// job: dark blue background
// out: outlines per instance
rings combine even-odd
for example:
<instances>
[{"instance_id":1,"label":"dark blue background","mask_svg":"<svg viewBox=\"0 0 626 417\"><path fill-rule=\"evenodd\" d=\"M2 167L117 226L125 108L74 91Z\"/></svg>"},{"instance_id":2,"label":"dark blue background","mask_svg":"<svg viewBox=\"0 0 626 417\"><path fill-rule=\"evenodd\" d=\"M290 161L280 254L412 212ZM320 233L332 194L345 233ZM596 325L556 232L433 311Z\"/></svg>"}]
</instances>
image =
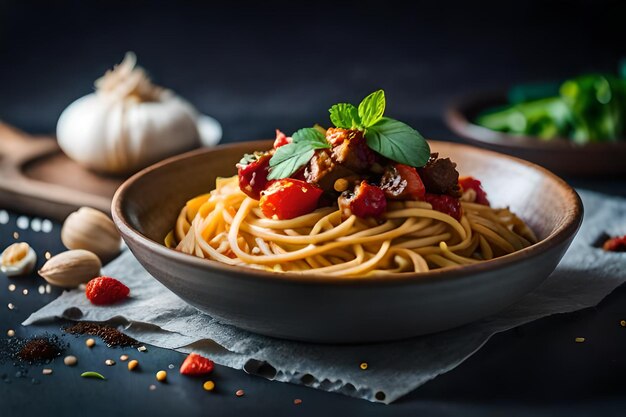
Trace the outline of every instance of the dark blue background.
<instances>
[{"instance_id":1,"label":"dark blue background","mask_svg":"<svg viewBox=\"0 0 626 417\"><path fill-rule=\"evenodd\" d=\"M386 89L389 115L407 122L432 139L457 140L440 119L445 105L458 94L520 82L559 79L584 71L615 71L619 59L626 55L626 36L623 27L626 3L618 1L455 2L448 0L407 5L386 1L297 3L287 2L249 2L239 3L115 1L5 1L0 4L0 119L33 133L53 133L58 116L67 104L92 90L93 81L132 49L157 83L172 88L224 124L224 142L270 137L277 126L288 132L315 122L327 123L327 106L338 101L357 101L376 88ZM110 379L104 382L79 379L77 370L55 362L52 376L41 376L40 367L31 369L29 378L15 379L12 364L0 365L0 374L7 374L11 384L0 382L0 416L36 415L181 415L394 415L622 415L625 407L626 373L626 329L619 327L619 320L626 319L626 288L620 288L597 308L544 319L497 336L460 367L434 380L389 407L295 386L271 382L220 366L213 377L219 389L210 395L200 389L201 380L182 378L170 370L171 383L149 392L156 371L172 363L178 367L183 355L151 347L146 355L127 350L141 360L143 372L130 375L121 363L112 368L103 365L104 358L118 358L120 353L101 346L88 352L81 339L68 338L71 352L80 357L81 369L103 370ZM11 327L21 335L59 330L60 324L24 329L19 324L32 311L53 299L56 294L41 296L35 291L42 280L34 276L12 281L18 285L18 292L7 292L8 278L0 276L0 338ZM61 251L58 226L52 234L21 232L40 254ZM626 196L625 179L589 181L575 180L572 184ZM14 216L8 225L0 226L0 247L13 242ZM232 393L242 387L247 396L237 399ZM578 335L588 338L584 345L572 342ZM8 302L16 303L18 310L5 309ZM294 398L304 399L300 406L293 406ZM28 297L21 294L22 288L31 289ZM41 381L32 386L31 376Z\"/></svg>"}]
</instances>

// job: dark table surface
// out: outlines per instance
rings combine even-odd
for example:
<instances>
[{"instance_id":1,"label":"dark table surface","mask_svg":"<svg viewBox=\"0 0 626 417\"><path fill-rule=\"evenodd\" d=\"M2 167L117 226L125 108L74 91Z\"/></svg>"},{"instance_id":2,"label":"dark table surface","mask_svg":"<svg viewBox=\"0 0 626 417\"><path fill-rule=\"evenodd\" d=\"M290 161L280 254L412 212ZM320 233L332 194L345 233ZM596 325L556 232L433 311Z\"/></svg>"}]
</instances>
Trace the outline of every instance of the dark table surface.
<instances>
[{"instance_id":1,"label":"dark table surface","mask_svg":"<svg viewBox=\"0 0 626 417\"><path fill-rule=\"evenodd\" d=\"M0 3L0 119L33 133L53 133L60 112L73 100L91 91L94 80L132 49L157 82L172 88L224 125L224 142L268 138L276 126L288 132L315 122L326 122L328 104L343 100L356 101L377 87L386 89L389 114L416 127L428 138L458 140L441 121L442 109L455 96L475 90L496 88L520 82L559 79L584 71L614 71L620 58L626 55L626 41L621 22L626 10L620 1L528 2L455 2L446 0L426 4L402 5L391 2L320 2L295 8L286 2L213 5L193 1L178 5L159 2L28 2L7 1ZM212 377L218 387L214 393L203 392L200 380L180 377L176 371L184 355L152 347L144 354L132 349L85 348L84 337L65 336L70 352L79 358L79 367L70 368L55 360L52 375L41 375L42 366L29 368L28 376L18 377L11 361L0 364L0 416L45 415L249 415L453 415L474 416L623 415L626 408L626 329L618 324L626 315L626 287L620 287L595 308L543 319L497 335L458 368L439 377L388 407L294 385L272 382L218 365ZM0 338L11 328L21 337L48 332L61 335L61 322L25 328L19 324L33 311L45 305L60 293L38 294L42 279L34 275L10 280L0 274ZM12 213L8 224L0 224L0 248L14 242L15 231L37 251L41 266L45 251L63 251L58 223L49 234L16 228L17 213ZM574 185L626 197L626 178L567 179ZM140 360L141 372L132 375L118 359L123 352ZM109 378L106 382L81 379L77 374L86 369L102 371ZM157 384L153 376L158 369L169 370L169 384ZM103 365L108 357L119 361L114 367ZM243 398L233 396L237 388L246 390ZM573 343L578 336L586 337L586 343ZM11 282L18 288L13 292L7 290ZM9 311L8 302L18 307Z\"/></svg>"}]
</instances>

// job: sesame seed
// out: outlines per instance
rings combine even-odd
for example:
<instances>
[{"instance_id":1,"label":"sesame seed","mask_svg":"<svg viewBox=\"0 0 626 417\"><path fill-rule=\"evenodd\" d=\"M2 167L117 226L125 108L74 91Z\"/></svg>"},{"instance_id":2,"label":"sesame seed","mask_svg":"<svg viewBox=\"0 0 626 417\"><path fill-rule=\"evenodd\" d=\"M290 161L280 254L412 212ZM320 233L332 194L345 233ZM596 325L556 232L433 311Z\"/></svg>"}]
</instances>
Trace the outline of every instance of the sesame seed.
<instances>
[{"instance_id":1,"label":"sesame seed","mask_svg":"<svg viewBox=\"0 0 626 417\"><path fill-rule=\"evenodd\" d=\"M44 254L45 259L48 260L52 257L52 254L48 251L47 250Z\"/></svg>"},{"instance_id":2,"label":"sesame seed","mask_svg":"<svg viewBox=\"0 0 626 417\"><path fill-rule=\"evenodd\" d=\"M45 368L42 370L42 374L44 375L48 375L52 374L53 370L49 368Z\"/></svg>"},{"instance_id":3,"label":"sesame seed","mask_svg":"<svg viewBox=\"0 0 626 417\"><path fill-rule=\"evenodd\" d=\"M26 295L24 296L28 295L29 292L28 289L23 289L22 293L24 294L22 295Z\"/></svg>"},{"instance_id":4,"label":"sesame seed","mask_svg":"<svg viewBox=\"0 0 626 417\"><path fill-rule=\"evenodd\" d=\"M9 329L7 332L7 336L10 337L14 337L15 335L15 331L13 329Z\"/></svg>"},{"instance_id":5,"label":"sesame seed","mask_svg":"<svg viewBox=\"0 0 626 417\"><path fill-rule=\"evenodd\" d=\"M78 361L76 357L72 355L69 355L64 358L64 364L67 366L72 366L76 365Z\"/></svg>"},{"instance_id":6,"label":"sesame seed","mask_svg":"<svg viewBox=\"0 0 626 417\"><path fill-rule=\"evenodd\" d=\"M38 289L38 293L42 295L45 294L45 287L43 285L39 285Z\"/></svg>"},{"instance_id":7,"label":"sesame seed","mask_svg":"<svg viewBox=\"0 0 626 417\"><path fill-rule=\"evenodd\" d=\"M19 234L18 232L14 232L13 234L13 238L17 240L18 238L19 240Z\"/></svg>"},{"instance_id":8,"label":"sesame seed","mask_svg":"<svg viewBox=\"0 0 626 417\"><path fill-rule=\"evenodd\" d=\"M586 339L583 337L576 337L575 340L576 343L581 343L585 342Z\"/></svg>"},{"instance_id":9,"label":"sesame seed","mask_svg":"<svg viewBox=\"0 0 626 417\"><path fill-rule=\"evenodd\" d=\"M107 366L111 366L115 365L115 361L111 359L107 359L106 361L105 359L105 363Z\"/></svg>"},{"instance_id":10,"label":"sesame seed","mask_svg":"<svg viewBox=\"0 0 626 417\"><path fill-rule=\"evenodd\" d=\"M11 292L15 291L16 287L16 285L14 284L9 284L8 289Z\"/></svg>"},{"instance_id":11,"label":"sesame seed","mask_svg":"<svg viewBox=\"0 0 626 417\"><path fill-rule=\"evenodd\" d=\"M174 367L174 364L169 364L168 367L170 369L174 369L175 365Z\"/></svg>"},{"instance_id":12,"label":"sesame seed","mask_svg":"<svg viewBox=\"0 0 626 417\"><path fill-rule=\"evenodd\" d=\"M235 394L237 397L241 397L245 395L245 391L241 389L240 389L236 391Z\"/></svg>"},{"instance_id":13,"label":"sesame seed","mask_svg":"<svg viewBox=\"0 0 626 417\"><path fill-rule=\"evenodd\" d=\"M45 288L45 292L48 294L52 293L51 292L51 288L52 289L50 285L51 284L46 284Z\"/></svg>"},{"instance_id":14,"label":"sesame seed","mask_svg":"<svg viewBox=\"0 0 626 417\"><path fill-rule=\"evenodd\" d=\"M8 307L9 310L13 310L15 309L15 305L12 303L8 303L7 307Z\"/></svg>"},{"instance_id":15,"label":"sesame seed","mask_svg":"<svg viewBox=\"0 0 626 417\"><path fill-rule=\"evenodd\" d=\"M128 355L124 354L122 355L121 355L119 359L121 360L119 361L124 361L128 360L129 356L128 358Z\"/></svg>"}]
</instances>

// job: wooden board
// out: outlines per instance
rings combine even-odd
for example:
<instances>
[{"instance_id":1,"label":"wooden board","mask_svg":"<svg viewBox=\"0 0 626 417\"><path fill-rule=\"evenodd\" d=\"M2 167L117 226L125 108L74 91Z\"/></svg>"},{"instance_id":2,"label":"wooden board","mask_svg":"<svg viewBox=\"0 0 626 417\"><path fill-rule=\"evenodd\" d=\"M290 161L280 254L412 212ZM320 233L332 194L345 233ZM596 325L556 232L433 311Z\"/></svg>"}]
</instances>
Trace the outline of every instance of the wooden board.
<instances>
[{"instance_id":1,"label":"wooden board","mask_svg":"<svg viewBox=\"0 0 626 417\"><path fill-rule=\"evenodd\" d=\"M89 206L110 214L111 199L117 188L126 179L119 177L108 177L96 174L82 167L70 159L61 151L53 137L30 135L0 121L0 207L38 216L43 216L62 221L71 212L82 206Z\"/></svg>"}]
</instances>

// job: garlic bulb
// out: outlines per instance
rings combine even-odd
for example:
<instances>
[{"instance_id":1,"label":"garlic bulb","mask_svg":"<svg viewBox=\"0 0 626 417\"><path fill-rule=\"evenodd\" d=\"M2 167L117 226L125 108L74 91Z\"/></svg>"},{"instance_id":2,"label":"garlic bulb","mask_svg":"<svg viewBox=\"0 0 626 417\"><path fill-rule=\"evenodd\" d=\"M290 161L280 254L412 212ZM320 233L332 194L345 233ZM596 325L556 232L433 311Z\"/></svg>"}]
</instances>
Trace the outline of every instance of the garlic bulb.
<instances>
[{"instance_id":1,"label":"garlic bulb","mask_svg":"<svg viewBox=\"0 0 626 417\"><path fill-rule=\"evenodd\" d=\"M0 270L8 276L14 276L27 274L32 271L35 265L37 258L36 254L32 248L25 242L18 242L7 247L0 256Z\"/></svg>"},{"instance_id":2,"label":"garlic bulb","mask_svg":"<svg viewBox=\"0 0 626 417\"><path fill-rule=\"evenodd\" d=\"M169 90L153 85L142 68L136 66L136 56L132 53L127 53L122 63L96 81L96 92L80 98L67 107L61 115L57 127L57 136L59 145L70 158L91 169L106 173L119 174L133 172L161 159L195 147L199 145L199 135L197 125L197 112L190 104Z\"/></svg>"}]
</instances>

